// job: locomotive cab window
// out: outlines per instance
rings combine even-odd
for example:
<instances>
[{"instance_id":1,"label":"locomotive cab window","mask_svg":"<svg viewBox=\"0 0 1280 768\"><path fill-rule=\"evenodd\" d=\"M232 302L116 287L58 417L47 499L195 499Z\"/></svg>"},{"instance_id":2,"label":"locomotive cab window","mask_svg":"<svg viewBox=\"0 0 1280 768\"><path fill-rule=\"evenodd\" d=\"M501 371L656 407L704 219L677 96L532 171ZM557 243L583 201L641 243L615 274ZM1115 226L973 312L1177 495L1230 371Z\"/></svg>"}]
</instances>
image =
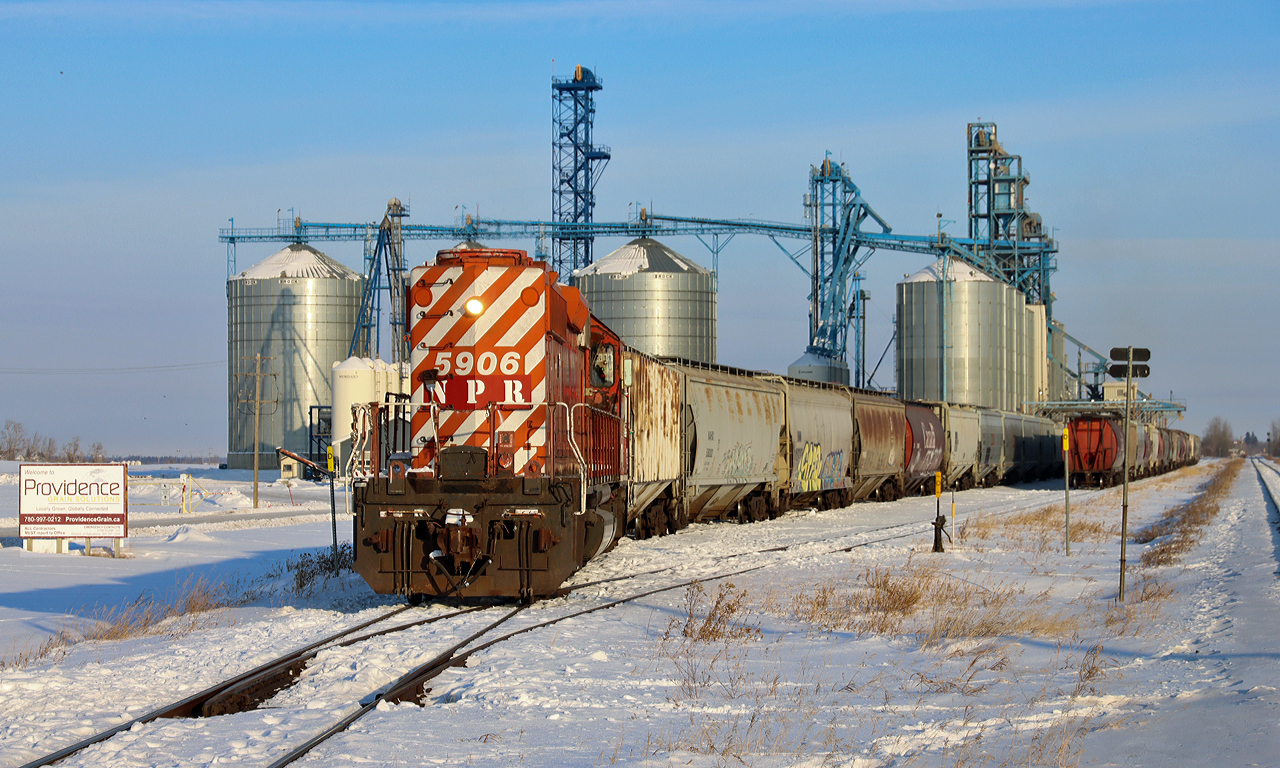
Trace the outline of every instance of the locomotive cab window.
<instances>
[{"instance_id":1,"label":"locomotive cab window","mask_svg":"<svg viewBox=\"0 0 1280 768\"><path fill-rule=\"evenodd\" d=\"M590 372L591 386L598 388L611 388L615 382L615 366L616 356L615 349L612 345L605 343L599 343L593 347L591 358Z\"/></svg>"}]
</instances>

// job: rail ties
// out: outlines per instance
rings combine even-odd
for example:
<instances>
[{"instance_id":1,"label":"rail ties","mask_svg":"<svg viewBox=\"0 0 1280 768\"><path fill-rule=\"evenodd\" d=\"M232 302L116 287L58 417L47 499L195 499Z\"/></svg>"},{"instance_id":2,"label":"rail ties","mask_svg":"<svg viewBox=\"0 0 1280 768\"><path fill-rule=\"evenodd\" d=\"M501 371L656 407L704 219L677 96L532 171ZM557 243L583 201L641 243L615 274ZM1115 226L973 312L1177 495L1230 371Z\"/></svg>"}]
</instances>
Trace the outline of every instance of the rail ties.
<instances>
[{"instance_id":1,"label":"rail ties","mask_svg":"<svg viewBox=\"0 0 1280 768\"><path fill-rule=\"evenodd\" d=\"M318 745L347 729L352 724L374 709L383 701L397 703L411 700L420 702L426 692L426 683L451 667L464 666L472 655L520 635L564 621L611 608L649 596L686 587L698 582L714 581L763 569L765 564L658 588L557 617L513 631L460 653L460 650L512 618L528 606L521 606L422 665L403 675L379 693L364 701L358 709L269 765L268 768L282 768L298 760Z\"/></svg>"},{"instance_id":2,"label":"rail ties","mask_svg":"<svg viewBox=\"0 0 1280 768\"><path fill-rule=\"evenodd\" d=\"M131 728L135 725L148 723L161 718L191 717L198 715L205 704L227 691L286 668L297 659L309 653L313 656L322 647L342 638L409 610L410 606L404 606L392 610L378 617L345 629L228 680L221 682L177 702L166 705L133 719L68 746L58 751L24 764L18 768L36 768L52 764Z\"/></svg>"}]
</instances>

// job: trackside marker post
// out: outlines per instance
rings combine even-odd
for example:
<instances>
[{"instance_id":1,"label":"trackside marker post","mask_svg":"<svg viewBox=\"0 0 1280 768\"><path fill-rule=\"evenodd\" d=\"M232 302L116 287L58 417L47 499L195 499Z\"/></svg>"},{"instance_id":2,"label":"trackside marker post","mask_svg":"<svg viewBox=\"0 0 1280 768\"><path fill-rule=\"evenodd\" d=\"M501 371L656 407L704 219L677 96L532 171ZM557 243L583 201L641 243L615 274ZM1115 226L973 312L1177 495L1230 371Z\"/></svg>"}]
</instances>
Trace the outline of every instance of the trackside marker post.
<instances>
[{"instance_id":1,"label":"trackside marker post","mask_svg":"<svg viewBox=\"0 0 1280 768\"><path fill-rule=\"evenodd\" d=\"M947 519L941 515L940 504L940 500L942 493L942 472L936 472L935 477L935 488L936 508L934 544L933 552L945 552L942 541L943 530Z\"/></svg>"},{"instance_id":2,"label":"trackside marker post","mask_svg":"<svg viewBox=\"0 0 1280 768\"><path fill-rule=\"evenodd\" d=\"M1064 466L1064 479L1065 543L1066 555L1070 557L1070 512L1069 491L1070 487L1069 446L1069 427L1064 426L1062 436L1062 446Z\"/></svg>"}]
</instances>

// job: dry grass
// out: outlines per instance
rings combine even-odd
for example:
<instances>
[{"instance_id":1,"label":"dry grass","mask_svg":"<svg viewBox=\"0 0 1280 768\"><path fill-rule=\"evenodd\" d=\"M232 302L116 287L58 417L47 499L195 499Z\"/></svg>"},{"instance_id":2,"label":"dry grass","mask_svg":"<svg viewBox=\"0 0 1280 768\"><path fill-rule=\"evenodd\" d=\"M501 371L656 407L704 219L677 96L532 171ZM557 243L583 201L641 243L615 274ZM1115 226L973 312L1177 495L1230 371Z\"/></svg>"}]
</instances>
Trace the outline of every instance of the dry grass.
<instances>
[{"instance_id":1,"label":"dry grass","mask_svg":"<svg viewBox=\"0 0 1280 768\"><path fill-rule=\"evenodd\" d=\"M824 632L848 632L858 638L877 635L913 637L921 647L935 647L953 641L1007 636L1066 637L1078 629L1079 623L1069 611L1046 611L1044 596L1028 596L1022 587L1009 584L984 585L949 576L932 563L921 563L910 557L905 565L895 568L880 565L867 567L852 580L803 589L792 600L788 618Z\"/></svg>"},{"instance_id":2,"label":"dry grass","mask_svg":"<svg viewBox=\"0 0 1280 768\"><path fill-rule=\"evenodd\" d=\"M145 592L128 605L96 608L71 620L38 645L17 650L0 659L0 671L25 668L43 661L54 661L65 656L71 647L84 643L117 641L149 636L181 637L194 631L219 625L226 618L220 613L224 609L240 606L275 595L309 598L330 579L352 570L352 546L347 544L340 547L336 564L331 549L318 550L316 554L308 552L283 561L253 584L233 579L214 583L204 577L192 577L160 596Z\"/></svg>"},{"instance_id":3,"label":"dry grass","mask_svg":"<svg viewBox=\"0 0 1280 768\"><path fill-rule=\"evenodd\" d=\"M1182 555L1190 551L1201 539L1203 530L1219 512L1219 504L1229 491L1244 463L1243 459L1235 459L1220 466L1219 470L1204 486L1197 496L1170 511L1158 521L1137 532L1131 539L1136 543L1153 544L1142 553L1141 564L1146 567L1171 565Z\"/></svg>"},{"instance_id":4,"label":"dry grass","mask_svg":"<svg viewBox=\"0 0 1280 768\"><path fill-rule=\"evenodd\" d=\"M1050 504L1042 507L1006 514L977 514L969 516L959 523L955 540L982 552L994 542L1002 548L1037 553L1059 552L1064 549L1065 512L1063 504ZM1071 503L1071 543L1076 544L1100 544L1114 539L1119 533L1119 524L1111 518L1113 504L1094 498L1087 501Z\"/></svg>"},{"instance_id":5,"label":"dry grass","mask_svg":"<svg viewBox=\"0 0 1280 768\"><path fill-rule=\"evenodd\" d=\"M354 549L352 543L341 543L335 555L334 549L327 547L310 552L306 552L278 563L264 575L262 582L283 581L294 596L308 598L313 597L317 589L327 585L330 580L353 572L354 566Z\"/></svg>"},{"instance_id":6,"label":"dry grass","mask_svg":"<svg viewBox=\"0 0 1280 768\"><path fill-rule=\"evenodd\" d=\"M215 614L218 610L242 603L243 591L237 583L213 583L200 576L175 586L170 595L160 596L145 593L126 606L99 607L71 621L35 648L17 652L0 661L0 670L23 668L41 661L58 659L64 656L72 646L92 642L107 642L159 635L176 638L196 630L216 625L219 617Z\"/></svg>"}]
</instances>

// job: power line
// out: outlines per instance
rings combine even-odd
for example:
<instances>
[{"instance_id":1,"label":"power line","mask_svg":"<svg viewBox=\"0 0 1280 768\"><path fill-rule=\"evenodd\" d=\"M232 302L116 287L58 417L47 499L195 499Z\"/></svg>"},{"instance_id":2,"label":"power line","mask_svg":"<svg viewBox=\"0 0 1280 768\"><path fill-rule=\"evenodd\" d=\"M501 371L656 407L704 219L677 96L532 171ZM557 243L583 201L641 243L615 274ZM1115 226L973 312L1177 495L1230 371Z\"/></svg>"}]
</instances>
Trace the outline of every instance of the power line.
<instances>
[{"instance_id":1,"label":"power line","mask_svg":"<svg viewBox=\"0 0 1280 768\"><path fill-rule=\"evenodd\" d=\"M226 361L222 360L155 366L148 366L109 368L0 368L0 374L15 375L65 375L120 374L152 372L196 370L226 366Z\"/></svg>"}]
</instances>

